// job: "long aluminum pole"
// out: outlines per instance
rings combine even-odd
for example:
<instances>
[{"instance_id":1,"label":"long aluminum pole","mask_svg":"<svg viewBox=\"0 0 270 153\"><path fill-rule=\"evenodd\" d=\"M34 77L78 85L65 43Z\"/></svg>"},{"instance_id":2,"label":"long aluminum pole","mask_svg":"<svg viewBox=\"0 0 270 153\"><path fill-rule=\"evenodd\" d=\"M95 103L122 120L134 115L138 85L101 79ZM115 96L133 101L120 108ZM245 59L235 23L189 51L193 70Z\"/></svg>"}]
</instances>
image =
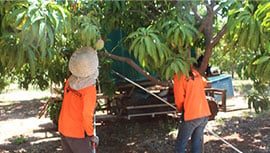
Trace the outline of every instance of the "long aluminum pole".
<instances>
[{"instance_id":1,"label":"long aluminum pole","mask_svg":"<svg viewBox=\"0 0 270 153\"><path fill-rule=\"evenodd\" d=\"M94 134L94 140L96 136L96 115L94 112L94 119L93 126L94 130L93 128L94 132L93 130ZM93 142L93 153L96 153L96 144L97 143Z\"/></svg>"}]
</instances>

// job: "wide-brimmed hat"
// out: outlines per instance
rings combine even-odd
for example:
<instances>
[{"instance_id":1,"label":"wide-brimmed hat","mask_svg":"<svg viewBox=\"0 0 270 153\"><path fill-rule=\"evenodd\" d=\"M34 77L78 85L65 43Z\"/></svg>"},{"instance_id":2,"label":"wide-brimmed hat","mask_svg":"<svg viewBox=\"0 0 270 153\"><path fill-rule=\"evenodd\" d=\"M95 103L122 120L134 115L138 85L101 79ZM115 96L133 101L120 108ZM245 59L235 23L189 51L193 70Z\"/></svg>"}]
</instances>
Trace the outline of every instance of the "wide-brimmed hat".
<instances>
[{"instance_id":1,"label":"wide-brimmed hat","mask_svg":"<svg viewBox=\"0 0 270 153\"><path fill-rule=\"evenodd\" d=\"M91 47L82 47L73 53L69 61L69 69L72 74L70 77L69 84L71 87L77 90L81 89L95 83L96 78L97 80L98 74L98 59L97 52Z\"/></svg>"}]
</instances>

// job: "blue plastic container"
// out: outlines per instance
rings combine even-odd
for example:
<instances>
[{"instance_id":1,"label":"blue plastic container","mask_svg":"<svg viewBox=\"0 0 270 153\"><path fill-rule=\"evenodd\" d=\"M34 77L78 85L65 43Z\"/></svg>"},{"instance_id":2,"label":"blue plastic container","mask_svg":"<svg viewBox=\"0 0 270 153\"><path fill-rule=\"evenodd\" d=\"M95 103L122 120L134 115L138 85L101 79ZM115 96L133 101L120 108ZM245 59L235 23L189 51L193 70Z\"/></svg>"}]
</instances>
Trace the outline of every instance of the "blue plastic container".
<instances>
[{"instance_id":1,"label":"blue plastic container","mask_svg":"<svg viewBox=\"0 0 270 153\"><path fill-rule=\"evenodd\" d=\"M222 89L226 89L226 98L229 98L234 96L234 90L232 82L232 78L231 75L223 74L220 75L211 77L209 77L206 79L212 83L212 88ZM215 95L215 99L217 100L221 100L221 96L217 95Z\"/></svg>"}]
</instances>

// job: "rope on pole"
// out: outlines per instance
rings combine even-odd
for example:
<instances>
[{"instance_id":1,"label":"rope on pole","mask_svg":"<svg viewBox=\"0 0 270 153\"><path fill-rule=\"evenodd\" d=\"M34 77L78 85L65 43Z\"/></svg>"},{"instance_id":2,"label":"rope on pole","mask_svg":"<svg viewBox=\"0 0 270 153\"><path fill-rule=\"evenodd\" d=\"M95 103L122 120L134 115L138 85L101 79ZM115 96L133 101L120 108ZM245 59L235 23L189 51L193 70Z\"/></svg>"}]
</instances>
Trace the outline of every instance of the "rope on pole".
<instances>
[{"instance_id":1,"label":"rope on pole","mask_svg":"<svg viewBox=\"0 0 270 153\"><path fill-rule=\"evenodd\" d=\"M98 136L96 134L96 111L94 111L93 123L93 127L94 137ZM98 88L98 92L100 95L101 91L100 82L98 78L97 80ZM97 147L95 142L94 141L92 147L93 145L93 153L96 153L96 147Z\"/></svg>"},{"instance_id":2,"label":"rope on pole","mask_svg":"<svg viewBox=\"0 0 270 153\"><path fill-rule=\"evenodd\" d=\"M112 72L125 80L138 87L150 94L154 96L155 97L168 105L176 110L178 109L170 103L163 99L157 95L153 93L152 93L145 88L131 80L124 76L113 70L112 71ZM223 142L228 145L233 149L239 153L244 153L238 149L228 142L221 137L217 135L217 134L210 130L206 127L205 129L210 133L219 139Z\"/></svg>"},{"instance_id":3,"label":"rope on pole","mask_svg":"<svg viewBox=\"0 0 270 153\"><path fill-rule=\"evenodd\" d=\"M93 128L94 132L93 130L94 134L94 137L96 137L96 115L94 112L94 119L93 126L94 130ZM96 153L96 145L94 141L93 144L93 153Z\"/></svg>"}]
</instances>

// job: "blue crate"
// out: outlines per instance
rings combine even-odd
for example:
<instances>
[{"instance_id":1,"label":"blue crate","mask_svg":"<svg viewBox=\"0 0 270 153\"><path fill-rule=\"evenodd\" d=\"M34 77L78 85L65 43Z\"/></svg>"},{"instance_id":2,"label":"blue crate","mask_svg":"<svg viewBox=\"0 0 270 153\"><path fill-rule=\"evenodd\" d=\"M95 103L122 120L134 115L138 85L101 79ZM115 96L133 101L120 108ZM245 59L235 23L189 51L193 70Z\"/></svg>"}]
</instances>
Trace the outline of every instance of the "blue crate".
<instances>
[{"instance_id":1,"label":"blue crate","mask_svg":"<svg viewBox=\"0 0 270 153\"><path fill-rule=\"evenodd\" d=\"M229 98L234 96L234 90L232 82L232 78L231 75L223 74L220 75L206 78L208 79L207 80L211 82L212 86L212 88L222 89L226 89L226 98ZM217 100L221 100L221 96L219 95L215 95L215 99Z\"/></svg>"}]
</instances>

